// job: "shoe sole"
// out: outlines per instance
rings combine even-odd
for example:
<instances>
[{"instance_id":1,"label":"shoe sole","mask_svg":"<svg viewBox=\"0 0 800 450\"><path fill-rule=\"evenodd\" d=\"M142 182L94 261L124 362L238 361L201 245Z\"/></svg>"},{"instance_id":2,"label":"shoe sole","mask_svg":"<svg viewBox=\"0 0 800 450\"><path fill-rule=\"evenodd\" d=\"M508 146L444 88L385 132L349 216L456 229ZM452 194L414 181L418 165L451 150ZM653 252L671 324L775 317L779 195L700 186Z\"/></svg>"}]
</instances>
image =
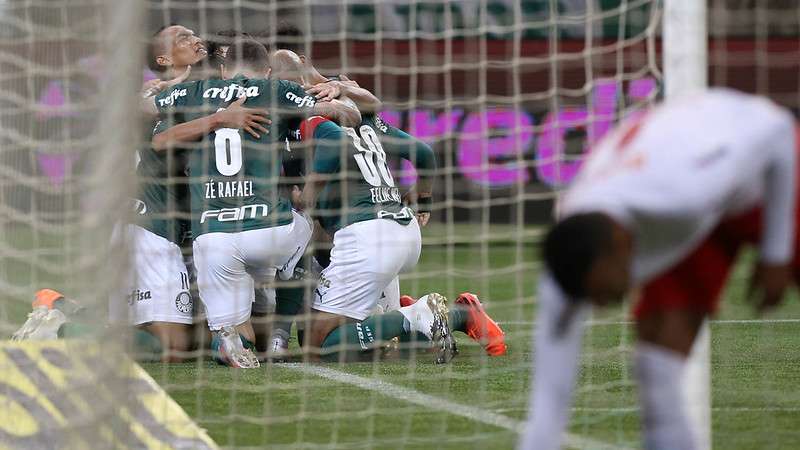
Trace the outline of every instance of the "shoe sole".
<instances>
[{"instance_id":1,"label":"shoe sole","mask_svg":"<svg viewBox=\"0 0 800 450\"><path fill-rule=\"evenodd\" d=\"M457 346L449 325L447 301L445 297L439 294L434 293L427 296L427 303L434 316L433 324L431 326L431 334L432 348L436 354L434 362L437 364L449 363L457 353Z\"/></svg>"}]
</instances>

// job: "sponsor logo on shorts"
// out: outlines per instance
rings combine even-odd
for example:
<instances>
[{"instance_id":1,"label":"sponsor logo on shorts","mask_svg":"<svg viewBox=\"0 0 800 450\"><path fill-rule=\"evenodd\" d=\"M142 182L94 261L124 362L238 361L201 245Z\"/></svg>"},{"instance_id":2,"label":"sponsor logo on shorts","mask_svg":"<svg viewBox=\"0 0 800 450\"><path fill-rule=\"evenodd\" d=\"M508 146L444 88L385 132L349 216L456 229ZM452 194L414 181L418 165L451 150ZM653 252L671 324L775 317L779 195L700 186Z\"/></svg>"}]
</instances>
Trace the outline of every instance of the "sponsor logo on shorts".
<instances>
[{"instance_id":1,"label":"sponsor logo on shorts","mask_svg":"<svg viewBox=\"0 0 800 450\"><path fill-rule=\"evenodd\" d=\"M191 295L187 292L180 292L176 298L175 303L176 308L179 312L184 313L191 313L193 306L193 301Z\"/></svg>"},{"instance_id":2,"label":"sponsor logo on shorts","mask_svg":"<svg viewBox=\"0 0 800 450\"><path fill-rule=\"evenodd\" d=\"M145 300L149 300L152 298L151 291L147 290L147 291L136 289L134 289L128 297L128 304L131 305L135 302L140 302Z\"/></svg>"}]
</instances>

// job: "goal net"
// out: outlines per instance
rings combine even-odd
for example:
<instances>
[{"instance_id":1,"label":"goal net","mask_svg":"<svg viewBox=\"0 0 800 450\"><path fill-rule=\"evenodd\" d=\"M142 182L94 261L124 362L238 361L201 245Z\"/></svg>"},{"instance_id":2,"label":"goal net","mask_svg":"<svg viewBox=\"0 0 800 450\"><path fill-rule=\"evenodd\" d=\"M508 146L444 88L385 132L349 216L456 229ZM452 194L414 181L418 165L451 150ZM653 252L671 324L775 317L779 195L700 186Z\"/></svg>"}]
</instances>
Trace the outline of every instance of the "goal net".
<instances>
[{"instance_id":1,"label":"goal net","mask_svg":"<svg viewBox=\"0 0 800 450\"><path fill-rule=\"evenodd\" d=\"M575 176L590 148L620 120L642 110L664 96L663 28L665 0L570 0L214 1L0 0L0 332L5 340L23 324L37 289L52 288L81 303L76 339L64 340L67 355L81 354L89 341L93 349L76 388L78 414L72 422L68 404L50 404L45 387L35 400L56 419L40 442L63 437L78 446L91 440L122 445L210 446L204 437L187 437L179 431L184 416L158 413L160 403L139 403L134 383L125 383L137 369L115 359L140 348L141 333L120 323L109 325L109 301L136 276L130 241L117 225L134 221L138 183L155 180L136 176L136 154L150 137L146 122L138 119L141 84L160 75L149 70L145 49L155 31L175 23L208 40L232 31L249 33L271 49L288 48L308 57L324 76L344 75L382 100L381 120L430 145L437 159L430 224L422 228L423 246L418 266L401 276L400 292L415 298L437 291L453 302L461 292L473 292L506 333L507 355L491 357L465 334L456 333L460 352L449 365L435 365L427 354L390 350L373 362L321 364L307 362L300 355L297 330L306 321L298 318L290 337L288 363L265 363L257 370L236 370L214 363L191 269L187 271L187 296L170 299L180 311L194 297L196 329L182 363L140 362L145 370L219 446L243 448L512 448L526 418L530 386L540 237L553 216L554 200ZM711 322L711 430L715 448L789 447L800 412L791 382L800 308L790 305L769 319L756 318L746 305L746 272L735 272L718 321ZM708 84L763 94L796 111L800 95L800 12L791 0L709 0L708 5ZM628 306L593 316L588 330L567 444L574 448L639 448L639 414L629 360L633 340ZM0 378L0 411L34 411L17 396L21 382ZM0 370L28 371L49 361L41 349L24 365L0 350ZM0 421L0 446L23 447L17 437L29 422ZM177 189L187 181L178 156L168 153L169 175L157 183ZM419 175L406 163L391 166L399 186L412 187ZM166 218L187 219L189 212L167 202ZM133 290L126 302L145 301L149 293ZM90 386L101 386L103 401L91 402ZM310 297L317 280L297 281ZM184 241L182 250L191 262L191 241ZM312 242L310 250L330 248L330 243Z\"/></svg>"}]
</instances>

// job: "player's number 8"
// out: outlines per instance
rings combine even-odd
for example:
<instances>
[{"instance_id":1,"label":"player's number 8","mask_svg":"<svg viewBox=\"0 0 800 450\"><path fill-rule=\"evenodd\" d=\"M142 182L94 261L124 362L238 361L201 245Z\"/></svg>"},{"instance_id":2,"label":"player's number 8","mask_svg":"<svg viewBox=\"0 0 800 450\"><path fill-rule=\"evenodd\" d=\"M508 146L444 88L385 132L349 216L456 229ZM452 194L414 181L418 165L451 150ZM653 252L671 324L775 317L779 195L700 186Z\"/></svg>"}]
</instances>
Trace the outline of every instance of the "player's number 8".
<instances>
[{"instance_id":1,"label":"player's number 8","mask_svg":"<svg viewBox=\"0 0 800 450\"><path fill-rule=\"evenodd\" d=\"M238 129L228 128L225 128L216 130L214 143L215 147L215 154L216 166L219 173L224 176L231 176L235 175L241 170L243 162L242 159L242 147L241 136Z\"/></svg>"},{"instance_id":2,"label":"player's number 8","mask_svg":"<svg viewBox=\"0 0 800 450\"><path fill-rule=\"evenodd\" d=\"M395 187L393 178L388 168L386 160L386 154L375 131L369 125L362 125L357 134L354 128L346 127L342 128L353 140L355 148L361 153L353 155L366 182L373 186L380 186L384 184L390 187ZM363 147L359 134L364 138L368 148Z\"/></svg>"}]
</instances>

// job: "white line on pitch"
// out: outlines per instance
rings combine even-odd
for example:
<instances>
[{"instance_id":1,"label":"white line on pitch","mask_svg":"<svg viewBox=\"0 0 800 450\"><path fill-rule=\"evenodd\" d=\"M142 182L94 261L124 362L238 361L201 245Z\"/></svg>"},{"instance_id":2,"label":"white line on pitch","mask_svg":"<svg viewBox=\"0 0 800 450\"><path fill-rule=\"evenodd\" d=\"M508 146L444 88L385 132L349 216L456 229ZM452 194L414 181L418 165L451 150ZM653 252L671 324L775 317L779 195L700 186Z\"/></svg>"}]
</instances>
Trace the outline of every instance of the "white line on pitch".
<instances>
[{"instance_id":1,"label":"white line on pitch","mask_svg":"<svg viewBox=\"0 0 800 450\"><path fill-rule=\"evenodd\" d=\"M761 323L766 324L793 323L800 323L800 319L729 319L725 320L712 320L711 325L740 324L757 324ZM629 325L635 323L632 321L612 321L596 320L598 321L589 320L586 325L593 326L602 326L625 325ZM503 321L498 323L501 325L519 326L526 325L534 325L534 320L530 321Z\"/></svg>"},{"instance_id":2,"label":"white line on pitch","mask_svg":"<svg viewBox=\"0 0 800 450\"><path fill-rule=\"evenodd\" d=\"M516 433L521 433L524 427L524 422L499 414L479 408L458 403L423 393L413 389L397 385L378 379L368 378L318 365L311 365L300 363L288 363L280 366L341 383L357 387L361 389L378 393L386 396L450 414L463 417L474 421L510 430ZM607 449L612 450L623 450L627 448L568 434L565 440L568 446L578 448Z\"/></svg>"},{"instance_id":3,"label":"white line on pitch","mask_svg":"<svg viewBox=\"0 0 800 450\"><path fill-rule=\"evenodd\" d=\"M767 413L784 412L795 413L800 412L800 407L712 407L712 412L741 413L746 413L750 412L757 413ZM641 409L635 406L633 407L574 407L570 409L574 412L587 412L610 413L638 413ZM514 407L512 408L501 408L494 410L499 413L507 413L527 411L527 407Z\"/></svg>"}]
</instances>

